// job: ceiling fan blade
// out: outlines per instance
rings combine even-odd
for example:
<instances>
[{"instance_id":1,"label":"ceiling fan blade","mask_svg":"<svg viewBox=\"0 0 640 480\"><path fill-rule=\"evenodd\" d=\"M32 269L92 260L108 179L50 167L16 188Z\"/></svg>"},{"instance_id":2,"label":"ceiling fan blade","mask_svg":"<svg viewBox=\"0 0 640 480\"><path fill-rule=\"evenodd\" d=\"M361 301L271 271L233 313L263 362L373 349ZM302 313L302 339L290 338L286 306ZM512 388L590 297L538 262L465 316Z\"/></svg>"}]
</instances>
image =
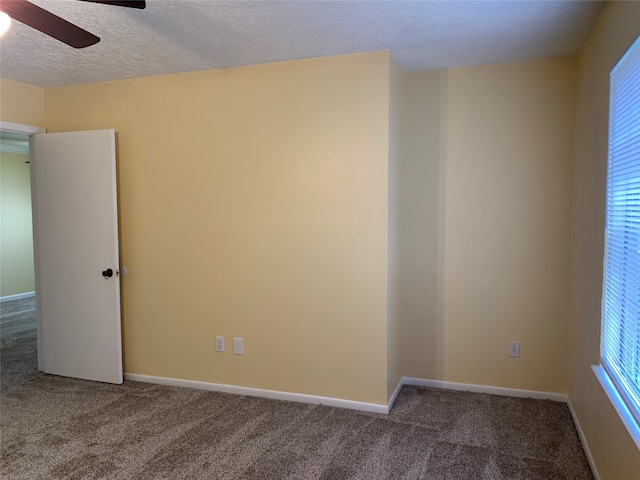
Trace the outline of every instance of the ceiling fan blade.
<instances>
[{"instance_id":1,"label":"ceiling fan blade","mask_svg":"<svg viewBox=\"0 0 640 480\"><path fill-rule=\"evenodd\" d=\"M0 10L6 13L13 19L31 27L62 42L75 48L84 48L99 42L100 38L77 26L26 0L2 0L0 3Z\"/></svg>"},{"instance_id":2,"label":"ceiling fan blade","mask_svg":"<svg viewBox=\"0 0 640 480\"><path fill-rule=\"evenodd\" d=\"M146 4L145 0L79 0L81 1L111 5L125 7L141 9L146 9Z\"/></svg>"}]
</instances>

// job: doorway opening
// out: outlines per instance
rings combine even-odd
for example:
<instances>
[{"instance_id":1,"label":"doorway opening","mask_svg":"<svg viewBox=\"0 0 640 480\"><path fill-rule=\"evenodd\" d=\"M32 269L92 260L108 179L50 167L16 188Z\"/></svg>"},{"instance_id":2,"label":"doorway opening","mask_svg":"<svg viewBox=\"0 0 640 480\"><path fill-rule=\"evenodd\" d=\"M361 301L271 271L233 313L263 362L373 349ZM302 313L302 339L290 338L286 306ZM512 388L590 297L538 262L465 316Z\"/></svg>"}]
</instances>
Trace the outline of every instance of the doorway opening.
<instances>
[{"instance_id":1,"label":"doorway opening","mask_svg":"<svg viewBox=\"0 0 640 480\"><path fill-rule=\"evenodd\" d=\"M0 131L0 343L1 374L3 386L22 381L36 374L38 370L38 356L37 341L33 236L30 171L29 164L29 145L28 134L8 131Z\"/></svg>"}]
</instances>

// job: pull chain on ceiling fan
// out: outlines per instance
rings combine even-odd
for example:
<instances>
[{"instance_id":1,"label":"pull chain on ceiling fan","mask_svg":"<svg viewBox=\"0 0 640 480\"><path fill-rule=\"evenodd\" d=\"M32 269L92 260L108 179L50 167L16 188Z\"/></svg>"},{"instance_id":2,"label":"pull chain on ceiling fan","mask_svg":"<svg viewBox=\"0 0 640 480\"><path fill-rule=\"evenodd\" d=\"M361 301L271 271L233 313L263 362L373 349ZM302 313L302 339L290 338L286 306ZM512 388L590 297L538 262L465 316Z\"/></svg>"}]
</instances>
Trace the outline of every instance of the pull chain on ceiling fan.
<instances>
[{"instance_id":1,"label":"pull chain on ceiling fan","mask_svg":"<svg viewBox=\"0 0 640 480\"><path fill-rule=\"evenodd\" d=\"M0 10L8 15L14 20L18 21L75 48L84 48L99 42L100 38L70 22L26 0L0 0ZM80 1L132 8L143 9L147 6L145 0L78 0Z\"/></svg>"}]
</instances>

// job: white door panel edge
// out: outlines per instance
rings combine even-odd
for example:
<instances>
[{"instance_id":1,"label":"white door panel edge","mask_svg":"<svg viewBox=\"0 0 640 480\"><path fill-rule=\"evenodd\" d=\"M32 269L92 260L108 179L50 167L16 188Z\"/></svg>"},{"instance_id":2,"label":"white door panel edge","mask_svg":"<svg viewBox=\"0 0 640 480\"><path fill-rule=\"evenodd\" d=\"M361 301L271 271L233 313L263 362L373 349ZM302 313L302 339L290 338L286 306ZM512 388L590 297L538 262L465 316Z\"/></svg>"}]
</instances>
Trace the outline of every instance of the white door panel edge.
<instances>
[{"instance_id":1,"label":"white door panel edge","mask_svg":"<svg viewBox=\"0 0 640 480\"><path fill-rule=\"evenodd\" d=\"M112 383L122 383L122 357L120 311L120 278L115 273L119 268L115 139L115 130L34 134L30 139L36 275L36 295L39 330L39 354L40 366L45 373ZM102 272L110 268L115 274L105 278Z\"/></svg>"}]
</instances>

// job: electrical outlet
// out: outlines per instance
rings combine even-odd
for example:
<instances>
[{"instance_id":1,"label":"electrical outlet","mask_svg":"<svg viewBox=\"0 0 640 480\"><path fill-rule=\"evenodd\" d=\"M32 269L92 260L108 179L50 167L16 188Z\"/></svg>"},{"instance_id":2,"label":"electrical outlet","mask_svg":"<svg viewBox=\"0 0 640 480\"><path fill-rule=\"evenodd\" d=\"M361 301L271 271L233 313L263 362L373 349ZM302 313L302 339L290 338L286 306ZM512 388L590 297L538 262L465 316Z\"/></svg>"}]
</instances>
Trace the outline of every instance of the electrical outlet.
<instances>
[{"instance_id":1,"label":"electrical outlet","mask_svg":"<svg viewBox=\"0 0 640 480\"><path fill-rule=\"evenodd\" d=\"M509 344L509 356L512 357L519 357L520 353L520 342L514 341L510 341Z\"/></svg>"},{"instance_id":2,"label":"electrical outlet","mask_svg":"<svg viewBox=\"0 0 640 480\"><path fill-rule=\"evenodd\" d=\"M243 338L240 338L234 337L234 348L233 353L237 355L243 355Z\"/></svg>"},{"instance_id":3,"label":"electrical outlet","mask_svg":"<svg viewBox=\"0 0 640 480\"><path fill-rule=\"evenodd\" d=\"M216 342L215 346L216 352L224 352L224 337L221 337L217 336L216 338Z\"/></svg>"}]
</instances>

